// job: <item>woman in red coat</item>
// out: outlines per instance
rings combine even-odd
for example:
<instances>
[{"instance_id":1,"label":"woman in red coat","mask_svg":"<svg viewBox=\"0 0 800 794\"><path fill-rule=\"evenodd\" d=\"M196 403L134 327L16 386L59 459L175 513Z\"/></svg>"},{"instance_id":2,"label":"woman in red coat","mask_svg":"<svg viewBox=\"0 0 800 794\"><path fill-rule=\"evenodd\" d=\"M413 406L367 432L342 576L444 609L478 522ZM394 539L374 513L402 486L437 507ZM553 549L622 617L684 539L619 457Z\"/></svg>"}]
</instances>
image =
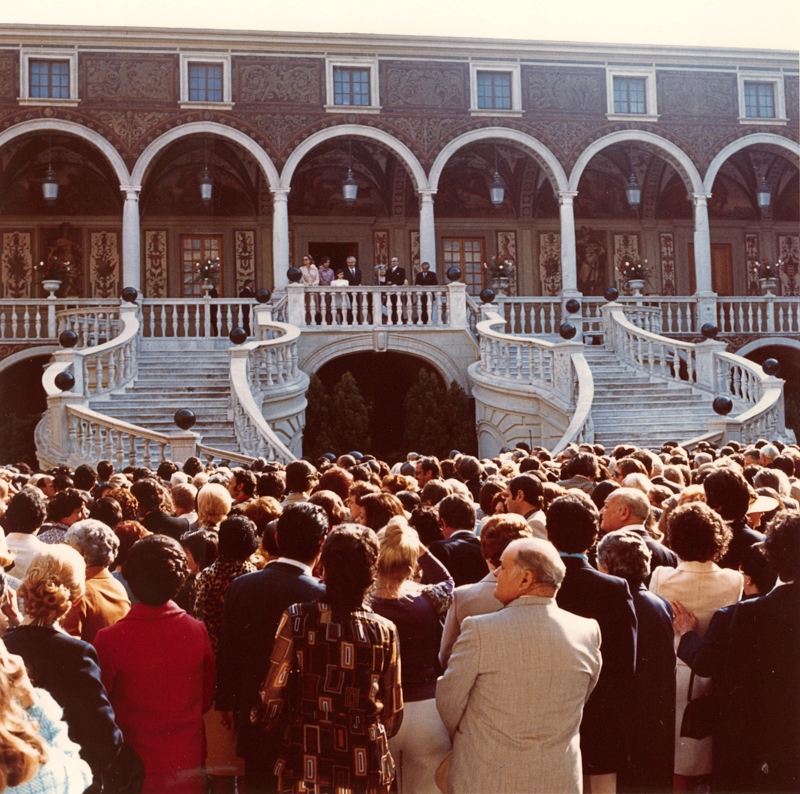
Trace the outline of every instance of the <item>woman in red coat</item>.
<instances>
[{"instance_id":1,"label":"woman in red coat","mask_svg":"<svg viewBox=\"0 0 800 794\"><path fill-rule=\"evenodd\" d=\"M202 794L205 785L204 760L203 713L211 707L215 677L214 657L204 624L189 616L172 601L188 574L187 558L179 543L165 535L152 535L137 541L130 551L122 572L138 602L125 617L116 624L99 632L95 640L103 680L124 737L143 760L146 774L144 792L179 794Z\"/></svg>"}]
</instances>

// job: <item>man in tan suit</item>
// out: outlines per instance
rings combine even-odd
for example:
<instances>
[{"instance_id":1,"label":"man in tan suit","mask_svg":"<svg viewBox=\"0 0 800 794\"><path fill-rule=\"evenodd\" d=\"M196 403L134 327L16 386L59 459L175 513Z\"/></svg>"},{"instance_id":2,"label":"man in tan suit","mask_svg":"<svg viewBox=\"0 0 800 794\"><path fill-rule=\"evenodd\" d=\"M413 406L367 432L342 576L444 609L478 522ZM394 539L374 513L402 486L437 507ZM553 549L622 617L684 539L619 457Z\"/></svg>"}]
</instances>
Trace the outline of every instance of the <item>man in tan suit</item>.
<instances>
[{"instance_id":1,"label":"man in tan suit","mask_svg":"<svg viewBox=\"0 0 800 794\"><path fill-rule=\"evenodd\" d=\"M596 622L562 611L554 601L566 569L551 543L538 539L522 539L511 542L502 554L494 596L505 606L498 612L466 618L444 674L438 681L436 696L438 710L454 741L447 791L462 794L488 792L577 792L582 788L579 730L583 707L597 680L601 665L599 628Z\"/></svg>"}]
</instances>

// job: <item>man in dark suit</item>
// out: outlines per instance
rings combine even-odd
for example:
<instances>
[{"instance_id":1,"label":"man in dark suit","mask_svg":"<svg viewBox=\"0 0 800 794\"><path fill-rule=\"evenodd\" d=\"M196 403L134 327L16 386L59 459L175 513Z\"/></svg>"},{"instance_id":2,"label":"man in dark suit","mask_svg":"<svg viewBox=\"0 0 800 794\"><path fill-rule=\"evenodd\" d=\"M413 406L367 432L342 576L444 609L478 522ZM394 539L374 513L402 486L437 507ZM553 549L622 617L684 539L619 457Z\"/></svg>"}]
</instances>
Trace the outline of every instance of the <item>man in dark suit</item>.
<instances>
[{"instance_id":1,"label":"man in dark suit","mask_svg":"<svg viewBox=\"0 0 800 794\"><path fill-rule=\"evenodd\" d=\"M583 617L596 619L600 626L602 638L601 650L603 663L599 681L584 710L580 733L585 790L600 785L604 791L616 783L616 776L627 764L630 697L634 687L637 628L637 620L631 594L626 580L601 573L590 566L586 554L596 538L599 521L598 511L590 499L569 495L558 498L552 502L546 513L546 525L549 538L559 552L566 566L566 576L555 599L560 607Z\"/></svg>"},{"instance_id":2,"label":"man in dark suit","mask_svg":"<svg viewBox=\"0 0 800 794\"><path fill-rule=\"evenodd\" d=\"M421 263L421 271L417 273L414 282L416 286L430 287L438 285L438 279L435 272L430 272L430 263L426 261ZM428 321L428 296L425 292L421 297L421 319L425 325Z\"/></svg>"},{"instance_id":3,"label":"man in dark suit","mask_svg":"<svg viewBox=\"0 0 800 794\"><path fill-rule=\"evenodd\" d=\"M283 611L293 604L313 601L324 595L324 587L312 573L328 528L328 519L321 507L308 503L296 503L286 506L277 524L277 542L281 556L267 565L263 570L242 576L233 581L226 594L217 665L216 709L230 713L228 720L234 718L238 729L237 753L245 760L245 774L248 791L277 791L277 780L272 773L278 747L274 740L250 724L250 711L259 701L259 691L268 671L275 634Z\"/></svg>"},{"instance_id":4,"label":"man in dark suit","mask_svg":"<svg viewBox=\"0 0 800 794\"><path fill-rule=\"evenodd\" d=\"M386 275L386 281L388 285L399 286L404 286L406 281L406 276L405 269L400 267L398 258L393 256L390 260L390 266ZM398 318L397 311L398 296L393 294L391 297L391 307L392 321L396 323Z\"/></svg>"},{"instance_id":5,"label":"man in dark suit","mask_svg":"<svg viewBox=\"0 0 800 794\"><path fill-rule=\"evenodd\" d=\"M435 541L429 548L429 552L440 560L453 577L456 586L478 582L490 571L481 553L480 541L475 535L476 512L473 503L458 494L450 494L439 503L439 514L444 540Z\"/></svg>"},{"instance_id":6,"label":"man in dark suit","mask_svg":"<svg viewBox=\"0 0 800 794\"><path fill-rule=\"evenodd\" d=\"M357 266L357 262L355 256L348 256L346 262L347 262L347 266L344 272L344 278L350 286L360 286L362 283L362 271Z\"/></svg>"},{"instance_id":7,"label":"man in dark suit","mask_svg":"<svg viewBox=\"0 0 800 794\"><path fill-rule=\"evenodd\" d=\"M239 291L239 298L245 299L249 301L255 298L254 286L254 282L251 278L244 282L243 288ZM250 319L250 304L241 304L242 322L242 326L248 335L249 337L251 334Z\"/></svg>"},{"instance_id":8,"label":"man in dark suit","mask_svg":"<svg viewBox=\"0 0 800 794\"><path fill-rule=\"evenodd\" d=\"M162 509L163 499L162 487L153 477L145 477L133 483L131 487L131 493L138 500L138 509L141 523L151 532L158 534L165 534L179 541L182 534L189 530L189 523L186 519L172 516Z\"/></svg>"}]
</instances>

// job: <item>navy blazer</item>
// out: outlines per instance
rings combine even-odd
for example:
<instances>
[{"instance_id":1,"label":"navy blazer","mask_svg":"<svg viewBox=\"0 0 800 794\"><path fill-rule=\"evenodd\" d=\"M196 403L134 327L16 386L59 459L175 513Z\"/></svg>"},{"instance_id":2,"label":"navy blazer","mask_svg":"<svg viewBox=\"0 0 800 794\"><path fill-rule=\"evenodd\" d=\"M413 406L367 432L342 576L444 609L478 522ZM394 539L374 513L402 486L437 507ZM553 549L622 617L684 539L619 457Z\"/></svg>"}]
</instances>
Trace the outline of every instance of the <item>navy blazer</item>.
<instances>
[{"instance_id":1,"label":"navy blazer","mask_svg":"<svg viewBox=\"0 0 800 794\"><path fill-rule=\"evenodd\" d=\"M190 526L187 519L180 517L174 517L161 510L152 511L141 519L141 523L150 531L155 534L163 534L171 537L176 540L180 540L181 535L188 531Z\"/></svg>"},{"instance_id":2,"label":"navy blazer","mask_svg":"<svg viewBox=\"0 0 800 794\"><path fill-rule=\"evenodd\" d=\"M354 274L351 274L349 267L345 267L343 277L347 281L350 286L360 286L362 283L362 271L356 267Z\"/></svg>"},{"instance_id":3,"label":"navy blazer","mask_svg":"<svg viewBox=\"0 0 800 794\"><path fill-rule=\"evenodd\" d=\"M598 682L584 709L580 731L583 771L586 775L615 773L621 771L627 762L628 748L628 716L630 711L635 669L637 620L632 597L626 580L598 572L580 557L568 557L563 559L567 570L563 583L556 596L557 603L561 608L583 617L593 618L599 623L602 637L601 650L603 665Z\"/></svg>"},{"instance_id":4,"label":"navy blazer","mask_svg":"<svg viewBox=\"0 0 800 794\"><path fill-rule=\"evenodd\" d=\"M25 625L12 630L2 638L10 653L22 656L33 684L48 691L63 709L69 737L81 747L81 756L90 766L95 777L99 781L115 760L123 744L123 736L115 721L115 715L102 682L96 651L91 645L77 638L70 636L51 627Z\"/></svg>"},{"instance_id":5,"label":"navy blazer","mask_svg":"<svg viewBox=\"0 0 800 794\"><path fill-rule=\"evenodd\" d=\"M480 581L489 571L488 566L481 553L480 541L474 534L464 530L459 530L448 539L438 540L432 543L427 551L441 561L453 578L456 587L466 584L470 584Z\"/></svg>"},{"instance_id":6,"label":"navy blazer","mask_svg":"<svg viewBox=\"0 0 800 794\"><path fill-rule=\"evenodd\" d=\"M262 752L264 733L250 725L250 711L259 701L259 692L268 671L275 636L283 611L293 604L314 601L325 594L324 585L317 579L304 573L298 566L280 562L272 562L262 570L236 578L227 589L217 660L217 673L216 706L218 710L235 712L239 729L238 751L241 756Z\"/></svg>"}]
</instances>

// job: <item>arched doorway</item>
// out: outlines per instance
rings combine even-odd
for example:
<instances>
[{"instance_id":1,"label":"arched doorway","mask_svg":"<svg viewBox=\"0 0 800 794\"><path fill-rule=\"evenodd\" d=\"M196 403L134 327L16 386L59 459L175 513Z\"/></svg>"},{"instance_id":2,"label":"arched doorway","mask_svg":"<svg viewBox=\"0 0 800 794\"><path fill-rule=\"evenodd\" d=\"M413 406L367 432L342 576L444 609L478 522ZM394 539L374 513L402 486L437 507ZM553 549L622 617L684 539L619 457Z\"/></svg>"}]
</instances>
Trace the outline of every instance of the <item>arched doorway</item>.
<instances>
[{"instance_id":1,"label":"arched doorway","mask_svg":"<svg viewBox=\"0 0 800 794\"><path fill-rule=\"evenodd\" d=\"M0 463L7 464L24 461L34 468L38 466L35 453L34 432L36 425L47 407L46 395L42 383L43 367L48 363L50 356L37 354L32 350L30 356L17 361L4 369L0 370Z\"/></svg>"},{"instance_id":2,"label":"arched doorway","mask_svg":"<svg viewBox=\"0 0 800 794\"><path fill-rule=\"evenodd\" d=\"M785 422L787 429L793 430L796 436L800 439L800 346L790 345L769 344L750 350L744 354L746 358L761 364L768 359L776 359L780 365L779 377L785 380L784 393Z\"/></svg>"}]
</instances>

